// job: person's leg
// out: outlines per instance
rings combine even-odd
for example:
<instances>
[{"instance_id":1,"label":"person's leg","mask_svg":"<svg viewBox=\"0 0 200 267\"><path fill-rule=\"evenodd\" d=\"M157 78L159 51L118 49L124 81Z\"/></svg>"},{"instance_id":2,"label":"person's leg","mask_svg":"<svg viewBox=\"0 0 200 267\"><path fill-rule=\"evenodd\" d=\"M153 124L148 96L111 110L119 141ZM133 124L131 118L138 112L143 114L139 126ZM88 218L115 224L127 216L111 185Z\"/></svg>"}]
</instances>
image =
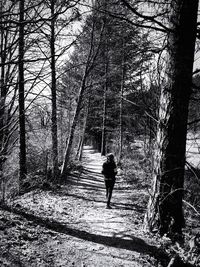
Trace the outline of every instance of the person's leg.
<instances>
[{"instance_id":1,"label":"person's leg","mask_svg":"<svg viewBox=\"0 0 200 267\"><path fill-rule=\"evenodd\" d=\"M106 194L106 199L108 199L108 197L109 185L108 180L105 180Z\"/></svg>"},{"instance_id":2,"label":"person's leg","mask_svg":"<svg viewBox=\"0 0 200 267\"><path fill-rule=\"evenodd\" d=\"M108 180L106 181L107 191L107 208L109 208L110 203L110 199L111 197L110 196L111 182L112 181Z\"/></svg>"},{"instance_id":3,"label":"person's leg","mask_svg":"<svg viewBox=\"0 0 200 267\"><path fill-rule=\"evenodd\" d=\"M107 206L108 207L110 207L110 203L112 195L112 192L114 187L115 181L111 180L112 181L109 181L108 193Z\"/></svg>"}]
</instances>

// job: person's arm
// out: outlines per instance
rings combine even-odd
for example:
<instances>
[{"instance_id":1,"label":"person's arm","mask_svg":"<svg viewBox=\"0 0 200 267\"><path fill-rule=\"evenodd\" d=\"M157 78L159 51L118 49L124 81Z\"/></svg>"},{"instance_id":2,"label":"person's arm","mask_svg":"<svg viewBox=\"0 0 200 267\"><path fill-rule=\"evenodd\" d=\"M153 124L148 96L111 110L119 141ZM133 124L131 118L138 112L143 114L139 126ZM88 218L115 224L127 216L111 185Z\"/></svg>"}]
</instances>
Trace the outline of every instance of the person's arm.
<instances>
[{"instance_id":1,"label":"person's arm","mask_svg":"<svg viewBox=\"0 0 200 267\"><path fill-rule=\"evenodd\" d=\"M114 174L117 175L117 167L115 163L114 164Z\"/></svg>"}]
</instances>

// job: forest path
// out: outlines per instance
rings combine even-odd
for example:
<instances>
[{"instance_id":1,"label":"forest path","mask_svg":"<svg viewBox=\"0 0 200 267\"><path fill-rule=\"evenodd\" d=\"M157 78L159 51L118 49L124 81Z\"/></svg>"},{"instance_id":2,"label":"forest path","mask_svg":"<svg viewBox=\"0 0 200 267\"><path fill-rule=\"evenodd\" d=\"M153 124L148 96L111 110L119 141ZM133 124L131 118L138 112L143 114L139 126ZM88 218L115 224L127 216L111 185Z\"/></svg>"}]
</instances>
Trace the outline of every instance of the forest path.
<instances>
[{"instance_id":1,"label":"forest path","mask_svg":"<svg viewBox=\"0 0 200 267\"><path fill-rule=\"evenodd\" d=\"M145 209L147 193L143 190L138 191L138 189L128 186L121 177L117 177L115 188L113 192L112 204L113 210L106 209L104 178L101 173L101 169L104 158L90 147L84 147L83 160L84 169L80 176L78 173L68 177L68 183L55 191L46 191L38 190L28 193L17 199L12 203L13 207L19 207L32 216L23 216L23 220L19 215L12 215L12 225L8 224L0 245L4 249L5 243L10 244L9 249L9 254L13 257L8 257L4 250L4 259L16 264L1 265L4 266L25 266L29 267L36 266L50 266L54 267L61 266L91 267L96 266L108 267L129 266L135 267L146 266L157 266L157 259L161 260L162 254L156 246L156 241L142 231L142 225ZM10 215L8 212L4 212L4 221L8 219ZM0 223L2 219L2 214L0 214ZM14 238L13 231L15 232Z\"/></svg>"}]
</instances>

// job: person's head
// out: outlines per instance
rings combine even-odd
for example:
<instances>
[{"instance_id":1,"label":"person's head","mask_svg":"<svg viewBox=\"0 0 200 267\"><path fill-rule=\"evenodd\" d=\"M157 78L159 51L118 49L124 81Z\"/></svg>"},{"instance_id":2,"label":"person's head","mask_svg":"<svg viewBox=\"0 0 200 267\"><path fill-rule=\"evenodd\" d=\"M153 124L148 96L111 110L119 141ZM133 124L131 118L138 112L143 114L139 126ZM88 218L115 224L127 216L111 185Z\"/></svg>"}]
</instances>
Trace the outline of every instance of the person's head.
<instances>
[{"instance_id":1,"label":"person's head","mask_svg":"<svg viewBox=\"0 0 200 267\"><path fill-rule=\"evenodd\" d=\"M110 152L107 156L107 161L112 162L110 161L114 161L114 155L111 153Z\"/></svg>"}]
</instances>

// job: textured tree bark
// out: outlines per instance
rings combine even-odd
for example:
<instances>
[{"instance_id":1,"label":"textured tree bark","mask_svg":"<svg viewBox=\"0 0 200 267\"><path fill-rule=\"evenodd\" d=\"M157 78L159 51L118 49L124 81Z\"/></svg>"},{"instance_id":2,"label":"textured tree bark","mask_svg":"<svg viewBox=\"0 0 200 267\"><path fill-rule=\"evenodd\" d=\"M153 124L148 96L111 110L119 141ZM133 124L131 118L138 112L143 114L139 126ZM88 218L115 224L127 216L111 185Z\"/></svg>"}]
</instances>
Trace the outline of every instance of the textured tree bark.
<instances>
[{"instance_id":1,"label":"textured tree bark","mask_svg":"<svg viewBox=\"0 0 200 267\"><path fill-rule=\"evenodd\" d=\"M20 170L19 169L20 189L22 184L22 183L25 178L27 174L26 157L26 139L25 118L25 107L24 86L24 0L20 0L19 3L19 12L20 10L19 19L19 57L18 55L19 61L18 65L19 73L19 81L18 85L19 93L19 121L20 141L20 146L19 144L20 152L20 160L19 164Z\"/></svg>"},{"instance_id":2,"label":"textured tree bark","mask_svg":"<svg viewBox=\"0 0 200 267\"><path fill-rule=\"evenodd\" d=\"M145 217L145 223L151 230L158 221L159 231L161 235L171 232L172 234L176 233L181 235L184 224L184 217L182 209L182 203L184 187L184 178L185 156L186 145L187 125L189 99L191 91L192 71L193 67L195 43L198 4L198 0L177 0L171 2L171 13L169 21L170 29L167 45L168 60L166 70L166 82L162 89L160 101L159 122L157 136L157 145L155 159L153 189L148 206L148 210Z\"/></svg>"},{"instance_id":3,"label":"textured tree bark","mask_svg":"<svg viewBox=\"0 0 200 267\"><path fill-rule=\"evenodd\" d=\"M51 38L50 42L51 58L51 80L52 78L51 86L51 90L52 116L51 118L52 122L52 156L53 166L52 173L53 179L57 179L56 178L58 174L58 147L57 128L57 103L56 94L57 96L56 89L56 78L55 59L55 0L51 0Z\"/></svg>"}]
</instances>

